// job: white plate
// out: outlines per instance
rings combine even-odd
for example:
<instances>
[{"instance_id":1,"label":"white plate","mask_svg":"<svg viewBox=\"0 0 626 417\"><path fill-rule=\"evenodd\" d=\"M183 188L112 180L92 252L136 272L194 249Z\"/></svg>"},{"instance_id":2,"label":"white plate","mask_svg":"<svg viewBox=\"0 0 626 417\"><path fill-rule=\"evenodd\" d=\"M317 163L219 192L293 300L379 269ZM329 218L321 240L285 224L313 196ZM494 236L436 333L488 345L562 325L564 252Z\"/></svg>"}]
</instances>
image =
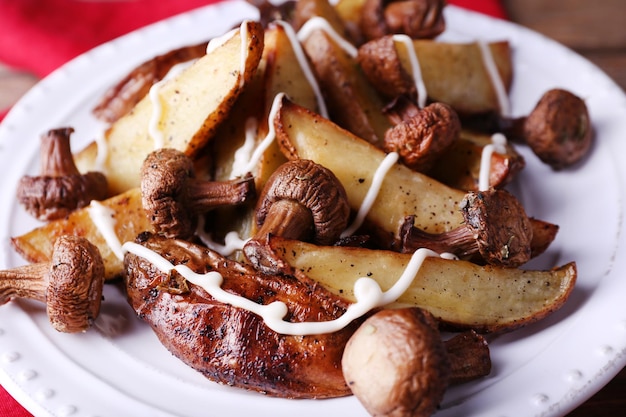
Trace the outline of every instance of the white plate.
<instances>
[{"instance_id":1,"label":"white plate","mask_svg":"<svg viewBox=\"0 0 626 417\"><path fill-rule=\"evenodd\" d=\"M555 174L523 148L528 165L515 189L531 215L560 225L560 233L550 250L532 264L537 267L560 265L575 259L579 272L579 283L565 307L543 322L493 340L491 345L494 372L486 379L449 389L438 416L556 416L566 414L606 384L626 363L626 294L623 211L625 164L617 159L626 152L626 98L618 86L593 65L556 43L521 27L451 6L445 11L449 29L442 38L452 40L510 40L514 50L515 79L512 94L513 112L519 115L528 114L543 92L552 87L566 88L586 99L598 135L592 154L578 167ZM39 416L147 416L264 415L278 416L367 415L355 398L315 401L276 399L214 384L176 360L162 347L147 326L137 320L117 288L108 286L103 311L96 329L80 335L60 334L51 329L41 305L20 301L0 306L0 383L30 411ZM49 128L71 125L77 129L73 137L78 147L94 138L101 127L89 113L100 93L139 63L159 53L223 33L243 17L255 17L257 12L244 3L229 2L211 6L161 22L95 49L74 60L35 86L13 109L0 127L0 161L3 173L0 183L1 268L24 263L11 249L9 237L23 233L38 225L14 202L16 184L21 174L38 172L38 137Z\"/></svg>"}]
</instances>

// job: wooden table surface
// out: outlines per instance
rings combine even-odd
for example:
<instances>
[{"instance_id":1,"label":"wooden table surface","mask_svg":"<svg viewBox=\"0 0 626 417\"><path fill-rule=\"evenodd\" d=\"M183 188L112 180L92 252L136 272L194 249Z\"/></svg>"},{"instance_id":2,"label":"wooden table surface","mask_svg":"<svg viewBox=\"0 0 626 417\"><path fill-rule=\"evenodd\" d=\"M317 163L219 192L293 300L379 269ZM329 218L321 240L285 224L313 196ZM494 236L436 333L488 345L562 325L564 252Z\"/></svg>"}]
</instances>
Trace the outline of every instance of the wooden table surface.
<instances>
[{"instance_id":1,"label":"wooden table surface","mask_svg":"<svg viewBox=\"0 0 626 417\"><path fill-rule=\"evenodd\" d=\"M626 91L626 0L598 0L592 2L588 0L502 0L510 19L546 35L568 46L599 66L620 85ZM567 416L569 417L614 417L626 413L626 370L622 370L607 386L586 402ZM9 106L38 80L29 74L14 71L0 64L0 110Z\"/></svg>"}]
</instances>

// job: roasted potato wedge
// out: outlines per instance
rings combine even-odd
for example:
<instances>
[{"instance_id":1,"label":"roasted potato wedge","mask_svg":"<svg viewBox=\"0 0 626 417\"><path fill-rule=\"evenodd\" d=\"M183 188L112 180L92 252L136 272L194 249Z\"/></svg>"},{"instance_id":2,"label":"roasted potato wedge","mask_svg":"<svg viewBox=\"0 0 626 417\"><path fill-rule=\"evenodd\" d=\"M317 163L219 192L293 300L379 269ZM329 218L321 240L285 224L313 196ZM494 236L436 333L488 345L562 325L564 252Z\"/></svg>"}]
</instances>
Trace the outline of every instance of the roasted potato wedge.
<instances>
[{"instance_id":1,"label":"roasted potato wedge","mask_svg":"<svg viewBox=\"0 0 626 417\"><path fill-rule=\"evenodd\" d=\"M483 148L492 143L490 135L482 134L463 130L460 136L438 160L427 174L439 181L451 187L467 191L478 190ZM507 143L506 148L507 152L503 154L494 152L491 157L491 161L489 181L490 187L501 188L510 183L525 166L525 161L522 155L511 145Z\"/></svg>"},{"instance_id":2,"label":"roasted potato wedge","mask_svg":"<svg viewBox=\"0 0 626 417\"><path fill-rule=\"evenodd\" d=\"M255 22L244 22L245 30L235 31L232 37L172 79L164 83L159 91L159 98L162 109L156 128L163 134L163 146L175 148L193 157L214 135L217 127L227 116L234 102L256 71L263 49L263 30L260 24ZM150 96L146 96L127 114L112 125L105 134L106 158L102 168L95 165L99 146L94 142L76 155L76 164L80 171L103 170L108 178L110 195L114 195L138 186L140 167L147 154L160 145L150 134L151 120L156 113ZM245 62L242 62L242 48L246 48ZM246 38L242 40L241 33L246 33Z\"/></svg>"},{"instance_id":3,"label":"roasted potato wedge","mask_svg":"<svg viewBox=\"0 0 626 417\"><path fill-rule=\"evenodd\" d=\"M354 211L358 211L370 187L375 172L385 157L384 152L326 119L284 98L275 120L278 141L284 154L290 159L300 158L312 160L333 171L346 190L350 206ZM395 239L399 237L399 230L406 215L415 215L415 226L435 234L459 226L463 220L459 207L465 192L447 186L400 164L394 164L384 179L380 192L367 216L368 221Z\"/></svg>"},{"instance_id":4,"label":"roasted potato wedge","mask_svg":"<svg viewBox=\"0 0 626 417\"><path fill-rule=\"evenodd\" d=\"M127 76L118 83L107 90L93 110L93 114L98 118L109 123L113 123L132 109L143 97L147 95L152 85L164 78L175 65L199 58L206 53L207 41L199 44L181 47L155 57L134 68Z\"/></svg>"},{"instance_id":5,"label":"roasted potato wedge","mask_svg":"<svg viewBox=\"0 0 626 417\"><path fill-rule=\"evenodd\" d=\"M50 261L54 243L61 235L72 235L85 237L99 249L105 266L105 280L115 279L122 272L123 264L106 241L104 237L92 219L89 206L75 211L66 218L47 223L24 234L11 239L11 244L20 255L28 261L34 263ZM126 241L133 241L139 233L146 231L154 232L154 230L143 209L140 190L135 188L99 203L111 210L110 214L114 220L114 229L118 238L122 243Z\"/></svg>"},{"instance_id":6,"label":"roasted potato wedge","mask_svg":"<svg viewBox=\"0 0 626 417\"><path fill-rule=\"evenodd\" d=\"M488 72L480 45L476 43L449 43L427 40L412 40L413 49L418 60L422 78L429 101L442 102L451 106L462 116L508 112L508 108L503 110L492 78ZM364 74L375 89L385 96L402 94L415 95L415 82L412 77L413 71L409 53L404 43L394 40L390 37L383 37L360 46L358 59ZM490 43L486 45L491 54L506 94L511 85L513 75L510 46L507 41Z\"/></svg>"},{"instance_id":7,"label":"roasted potato wedge","mask_svg":"<svg viewBox=\"0 0 626 417\"><path fill-rule=\"evenodd\" d=\"M410 286L396 302L402 305L413 305L426 309L445 324L455 329L472 329L480 333L506 332L542 319L557 310L565 303L573 289L577 278L577 268L573 262L548 271L537 271L477 265L466 261L427 256ZM285 273L302 274L348 300L356 301L353 290L356 280L363 276L377 281L383 291L389 290L403 273L412 255L353 247L319 246L294 240L272 237L268 243L278 259L282 259Z\"/></svg>"},{"instance_id":8,"label":"roasted potato wedge","mask_svg":"<svg viewBox=\"0 0 626 417\"><path fill-rule=\"evenodd\" d=\"M356 57L351 55L339 45L323 30L318 29L311 32L307 38L303 40L303 46L312 64L315 73L318 79L328 107L330 118L338 124L358 136L373 144L380 145L386 131L391 127L391 123L383 111L384 103L379 95L365 77L356 61Z\"/></svg>"}]
</instances>

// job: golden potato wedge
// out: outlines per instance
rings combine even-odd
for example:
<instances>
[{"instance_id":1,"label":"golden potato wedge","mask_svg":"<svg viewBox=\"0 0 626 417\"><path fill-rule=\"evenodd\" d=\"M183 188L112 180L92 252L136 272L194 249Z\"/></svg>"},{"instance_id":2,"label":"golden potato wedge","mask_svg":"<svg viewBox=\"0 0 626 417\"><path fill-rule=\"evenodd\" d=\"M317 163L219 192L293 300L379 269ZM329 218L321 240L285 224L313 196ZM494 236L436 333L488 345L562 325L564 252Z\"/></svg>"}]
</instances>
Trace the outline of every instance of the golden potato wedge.
<instances>
[{"instance_id":1,"label":"golden potato wedge","mask_svg":"<svg viewBox=\"0 0 626 417\"><path fill-rule=\"evenodd\" d=\"M462 115L491 113L490 112L500 113L502 109L492 80L486 68L479 43L446 43L427 40L414 40L413 45L419 61L422 75L430 100L447 103ZM492 42L487 45L491 53L506 92L510 89L513 75L513 69L510 46L508 41ZM408 73L412 73L408 53L405 48L397 48L403 66Z\"/></svg>"},{"instance_id":2,"label":"golden potato wedge","mask_svg":"<svg viewBox=\"0 0 626 417\"><path fill-rule=\"evenodd\" d=\"M122 260L117 257L114 251L107 243L104 237L92 219L89 210L89 206L75 211L66 218L53 221L19 236L11 238L11 244L20 255L28 261L33 263L50 261L54 243L60 235L72 235L85 237L98 248L103 258L105 269L105 279L109 280L118 277L122 270L123 265ZM133 241L139 233L154 230L143 209L140 190L135 188L99 203L111 210L111 215L114 220L114 229L120 242Z\"/></svg>"},{"instance_id":3,"label":"golden potato wedge","mask_svg":"<svg viewBox=\"0 0 626 417\"><path fill-rule=\"evenodd\" d=\"M233 104L245 85L255 73L263 50L263 30L258 22L245 22L242 27L246 30L236 30L230 38L175 77L165 82L158 91L161 112L156 129L164 136L162 145L150 135L150 126L154 115L159 115L149 95L145 97L127 114L112 125L105 134L106 154L103 169L108 178L110 195L114 195L138 186L140 167L146 155L157 147L164 146L178 149L193 157L213 136L217 127L227 116ZM101 169L95 164L99 146L94 142L76 155L76 163L80 171ZM242 48L246 49L245 62L242 62Z\"/></svg>"},{"instance_id":4,"label":"golden potato wedge","mask_svg":"<svg viewBox=\"0 0 626 417\"><path fill-rule=\"evenodd\" d=\"M347 31L352 39L358 44L362 43L363 36L361 33L360 27L361 11L365 0L339 0L334 6L339 16L342 20Z\"/></svg>"},{"instance_id":5,"label":"golden potato wedge","mask_svg":"<svg viewBox=\"0 0 626 417\"><path fill-rule=\"evenodd\" d=\"M508 94L513 74L510 48L508 42L504 41L485 44L487 53L483 56L483 50L479 43L449 43L427 40L412 40L412 51L402 42L390 36L366 42L359 49L358 60L365 76L379 93L390 99L402 94L413 96L417 87L413 77L414 69L411 63L410 52L414 52L417 58L426 95L429 101L445 103L452 106L461 116L508 113ZM493 58L499 77L492 80L485 61L489 55ZM496 83L502 86L506 101L501 103L496 88Z\"/></svg>"},{"instance_id":6,"label":"golden potato wedge","mask_svg":"<svg viewBox=\"0 0 626 417\"><path fill-rule=\"evenodd\" d=\"M379 95L362 73L355 57L348 53L340 46L323 29L315 29L303 42L303 46L311 62L327 103L330 118L338 124L356 135L376 145L380 145L386 131L391 127L391 123L383 111L384 103Z\"/></svg>"},{"instance_id":7,"label":"golden potato wedge","mask_svg":"<svg viewBox=\"0 0 626 417\"><path fill-rule=\"evenodd\" d=\"M574 287L577 276L576 266L573 262L548 271L539 271L476 265L466 261L445 259L427 256L410 286L396 302L400 305L413 305L426 309L445 324L455 329L471 329L483 333L510 331L544 318L564 305ZM284 273L299 274L320 283L331 291L351 301L356 301L353 290L355 282L363 276L377 281L383 291L388 291L403 273L413 255L354 247L322 246L272 236L268 243L277 257L285 262Z\"/></svg>"},{"instance_id":8,"label":"golden potato wedge","mask_svg":"<svg viewBox=\"0 0 626 417\"><path fill-rule=\"evenodd\" d=\"M463 130L460 136L438 160L431 170L426 174L449 186L466 191L478 190L482 154L484 147L492 143L490 135ZM525 161L522 155L511 145L507 144L505 154L494 152L491 157L491 161L489 181L490 187L501 188L508 184L525 166Z\"/></svg>"},{"instance_id":9,"label":"golden potato wedge","mask_svg":"<svg viewBox=\"0 0 626 417\"><path fill-rule=\"evenodd\" d=\"M375 172L385 157L384 152L326 119L284 98L275 120L278 141L284 154L290 159L300 158L313 160L331 170L338 178L346 190L351 210L358 211L371 185ZM462 191L451 188L396 162L384 178L381 189L367 216L368 221L394 239L399 238L399 229L407 215L415 215L415 226L433 233L446 231L459 226L464 221L458 206L466 194Z\"/></svg>"}]
</instances>

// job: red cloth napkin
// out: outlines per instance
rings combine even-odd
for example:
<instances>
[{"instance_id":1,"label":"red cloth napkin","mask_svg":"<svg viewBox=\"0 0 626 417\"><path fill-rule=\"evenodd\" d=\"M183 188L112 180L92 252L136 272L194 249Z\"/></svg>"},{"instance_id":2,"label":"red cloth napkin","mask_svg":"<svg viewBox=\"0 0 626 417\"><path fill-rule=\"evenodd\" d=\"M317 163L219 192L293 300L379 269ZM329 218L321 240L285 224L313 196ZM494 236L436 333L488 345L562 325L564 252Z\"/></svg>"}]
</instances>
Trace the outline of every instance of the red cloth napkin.
<instances>
[{"instance_id":1,"label":"red cloth napkin","mask_svg":"<svg viewBox=\"0 0 626 417\"><path fill-rule=\"evenodd\" d=\"M104 42L161 19L215 2L220 0L0 0L0 63L43 77L76 56ZM500 18L506 18L505 10L499 0L448 0L448 3ZM4 389L0 386L0 416L27 417L32 416L12 398ZM0 120L7 113L0 108Z\"/></svg>"}]
</instances>

